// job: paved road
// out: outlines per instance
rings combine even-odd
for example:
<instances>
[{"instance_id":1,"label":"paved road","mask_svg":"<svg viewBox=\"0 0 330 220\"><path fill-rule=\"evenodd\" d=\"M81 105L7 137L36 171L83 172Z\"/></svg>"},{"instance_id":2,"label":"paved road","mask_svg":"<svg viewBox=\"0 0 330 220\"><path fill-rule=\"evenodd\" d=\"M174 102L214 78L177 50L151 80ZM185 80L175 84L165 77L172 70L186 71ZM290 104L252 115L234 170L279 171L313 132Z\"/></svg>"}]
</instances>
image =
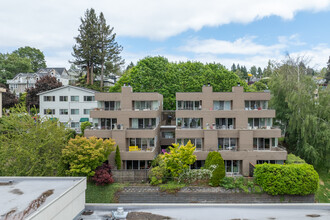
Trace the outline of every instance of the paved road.
<instances>
[{"instance_id":1,"label":"paved road","mask_svg":"<svg viewBox=\"0 0 330 220\"><path fill-rule=\"evenodd\" d=\"M315 219L313 220L330 219L330 204L245 204L170 204L103 204L97 205L87 204L85 208L94 210L95 215L102 214L114 210L118 207L124 207L125 211L135 211L148 212L183 220L197 220L201 219L214 220L230 219L263 220L267 219L286 220Z\"/></svg>"}]
</instances>

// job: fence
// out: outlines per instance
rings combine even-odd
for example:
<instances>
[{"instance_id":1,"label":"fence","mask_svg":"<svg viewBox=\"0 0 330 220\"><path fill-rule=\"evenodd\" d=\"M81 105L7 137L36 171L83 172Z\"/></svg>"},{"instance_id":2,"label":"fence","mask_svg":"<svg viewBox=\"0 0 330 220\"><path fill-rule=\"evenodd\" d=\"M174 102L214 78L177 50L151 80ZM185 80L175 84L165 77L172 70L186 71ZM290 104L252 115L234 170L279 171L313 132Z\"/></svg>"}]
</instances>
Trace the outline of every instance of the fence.
<instances>
[{"instance_id":1,"label":"fence","mask_svg":"<svg viewBox=\"0 0 330 220\"><path fill-rule=\"evenodd\" d=\"M146 169L142 170L112 170L113 177L116 183L117 182L122 182L120 183L127 182L147 182L148 180L148 173L149 169Z\"/></svg>"}]
</instances>

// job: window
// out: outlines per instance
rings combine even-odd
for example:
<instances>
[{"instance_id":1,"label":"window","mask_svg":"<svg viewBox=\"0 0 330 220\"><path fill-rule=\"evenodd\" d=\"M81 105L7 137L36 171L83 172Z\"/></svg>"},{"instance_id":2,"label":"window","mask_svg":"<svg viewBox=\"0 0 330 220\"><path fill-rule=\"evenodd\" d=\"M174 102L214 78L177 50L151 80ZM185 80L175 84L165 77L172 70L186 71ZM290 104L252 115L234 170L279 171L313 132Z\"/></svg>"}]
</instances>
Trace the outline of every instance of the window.
<instances>
[{"instance_id":1,"label":"window","mask_svg":"<svg viewBox=\"0 0 330 220\"><path fill-rule=\"evenodd\" d=\"M162 132L162 138L169 139L175 138L175 132L169 131L167 132Z\"/></svg>"},{"instance_id":2,"label":"window","mask_svg":"<svg viewBox=\"0 0 330 220\"><path fill-rule=\"evenodd\" d=\"M239 160L226 160L224 161L226 173L237 174L241 173L240 172L241 165L241 161Z\"/></svg>"},{"instance_id":3,"label":"window","mask_svg":"<svg viewBox=\"0 0 330 220\"><path fill-rule=\"evenodd\" d=\"M101 129L106 129L108 130L115 129L115 127L117 124L117 119L115 118L101 118Z\"/></svg>"},{"instance_id":4,"label":"window","mask_svg":"<svg viewBox=\"0 0 330 220\"><path fill-rule=\"evenodd\" d=\"M71 128L79 128L80 126L79 122L71 122Z\"/></svg>"},{"instance_id":5,"label":"window","mask_svg":"<svg viewBox=\"0 0 330 220\"><path fill-rule=\"evenodd\" d=\"M138 170L145 169L149 169L151 165L151 161L149 160L127 160L122 162L125 164L125 168L128 170L136 169Z\"/></svg>"},{"instance_id":6,"label":"window","mask_svg":"<svg viewBox=\"0 0 330 220\"><path fill-rule=\"evenodd\" d=\"M60 109L59 111L60 113L58 114L63 115L68 115L68 109Z\"/></svg>"},{"instance_id":7,"label":"window","mask_svg":"<svg viewBox=\"0 0 330 220\"><path fill-rule=\"evenodd\" d=\"M136 110L158 110L159 108L159 101L133 101L133 109Z\"/></svg>"},{"instance_id":8,"label":"window","mask_svg":"<svg viewBox=\"0 0 330 220\"><path fill-rule=\"evenodd\" d=\"M202 119L200 118L177 118L176 124L178 128L188 129L195 128L201 129L202 127L201 128L202 123Z\"/></svg>"},{"instance_id":9,"label":"window","mask_svg":"<svg viewBox=\"0 0 330 220\"><path fill-rule=\"evenodd\" d=\"M147 151L153 151L153 150L155 146L155 140L157 137L157 136L154 138L129 138L129 146L136 146L140 149L138 150Z\"/></svg>"},{"instance_id":10,"label":"window","mask_svg":"<svg viewBox=\"0 0 330 220\"><path fill-rule=\"evenodd\" d=\"M254 101L250 100L252 101L245 101L245 110L257 110L268 109L268 101L264 100L260 100Z\"/></svg>"},{"instance_id":11,"label":"window","mask_svg":"<svg viewBox=\"0 0 330 220\"><path fill-rule=\"evenodd\" d=\"M84 96L84 101L95 101L95 97L93 96Z\"/></svg>"},{"instance_id":12,"label":"window","mask_svg":"<svg viewBox=\"0 0 330 220\"><path fill-rule=\"evenodd\" d=\"M133 118L131 121L131 128L140 129L153 129L157 126L156 119L157 118Z\"/></svg>"},{"instance_id":13,"label":"window","mask_svg":"<svg viewBox=\"0 0 330 220\"><path fill-rule=\"evenodd\" d=\"M74 102L79 102L79 96L71 96L71 101Z\"/></svg>"},{"instance_id":14,"label":"window","mask_svg":"<svg viewBox=\"0 0 330 220\"><path fill-rule=\"evenodd\" d=\"M219 138L218 141L218 149L221 150L237 150L237 146L238 140L237 138Z\"/></svg>"},{"instance_id":15,"label":"window","mask_svg":"<svg viewBox=\"0 0 330 220\"><path fill-rule=\"evenodd\" d=\"M248 118L248 127L249 129L253 128L255 129L260 128L258 129L262 128L267 129L265 128L270 129L272 126L272 118Z\"/></svg>"},{"instance_id":16,"label":"window","mask_svg":"<svg viewBox=\"0 0 330 220\"><path fill-rule=\"evenodd\" d=\"M55 113L55 109L44 109L44 115L54 115Z\"/></svg>"},{"instance_id":17,"label":"window","mask_svg":"<svg viewBox=\"0 0 330 220\"><path fill-rule=\"evenodd\" d=\"M90 109L84 109L84 113L85 115L89 115L90 113Z\"/></svg>"},{"instance_id":18,"label":"window","mask_svg":"<svg viewBox=\"0 0 330 220\"><path fill-rule=\"evenodd\" d=\"M106 101L104 102L105 110L115 111L113 110L120 110L120 101Z\"/></svg>"},{"instance_id":19,"label":"window","mask_svg":"<svg viewBox=\"0 0 330 220\"><path fill-rule=\"evenodd\" d=\"M272 147L277 147L278 145L278 138L272 138Z\"/></svg>"},{"instance_id":20,"label":"window","mask_svg":"<svg viewBox=\"0 0 330 220\"><path fill-rule=\"evenodd\" d=\"M235 118L216 118L216 128L219 129L234 129L234 126Z\"/></svg>"},{"instance_id":21,"label":"window","mask_svg":"<svg viewBox=\"0 0 330 220\"><path fill-rule=\"evenodd\" d=\"M202 150L202 138L184 138L182 139L178 139L177 138L176 143L179 143L181 145L186 145L190 140L193 145L195 145L196 149L197 150Z\"/></svg>"},{"instance_id":22,"label":"window","mask_svg":"<svg viewBox=\"0 0 330 220\"><path fill-rule=\"evenodd\" d=\"M68 96L60 96L60 101L67 102L68 100Z\"/></svg>"},{"instance_id":23,"label":"window","mask_svg":"<svg viewBox=\"0 0 330 220\"><path fill-rule=\"evenodd\" d=\"M202 101L177 101L177 110L201 110L201 105Z\"/></svg>"},{"instance_id":24,"label":"window","mask_svg":"<svg viewBox=\"0 0 330 220\"><path fill-rule=\"evenodd\" d=\"M194 162L195 163L191 165L191 169L199 169L203 167L204 167L205 163L205 160L197 160Z\"/></svg>"},{"instance_id":25,"label":"window","mask_svg":"<svg viewBox=\"0 0 330 220\"><path fill-rule=\"evenodd\" d=\"M270 138L254 138L253 141L253 146L254 150L270 150Z\"/></svg>"},{"instance_id":26,"label":"window","mask_svg":"<svg viewBox=\"0 0 330 220\"><path fill-rule=\"evenodd\" d=\"M231 110L231 101L214 101L213 104L213 109L216 110Z\"/></svg>"},{"instance_id":27,"label":"window","mask_svg":"<svg viewBox=\"0 0 330 220\"><path fill-rule=\"evenodd\" d=\"M79 113L79 109L71 109L71 115L78 115Z\"/></svg>"},{"instance_id":28,"label":"window","mask_svg":"<svg viewBox=\"0 0 330 220\"><path fill-rule=\"evenodd\" d=\"M55 100L55 96L44 96L44 101L47 102L54 102Z\"/></svg>"}]
</instances>

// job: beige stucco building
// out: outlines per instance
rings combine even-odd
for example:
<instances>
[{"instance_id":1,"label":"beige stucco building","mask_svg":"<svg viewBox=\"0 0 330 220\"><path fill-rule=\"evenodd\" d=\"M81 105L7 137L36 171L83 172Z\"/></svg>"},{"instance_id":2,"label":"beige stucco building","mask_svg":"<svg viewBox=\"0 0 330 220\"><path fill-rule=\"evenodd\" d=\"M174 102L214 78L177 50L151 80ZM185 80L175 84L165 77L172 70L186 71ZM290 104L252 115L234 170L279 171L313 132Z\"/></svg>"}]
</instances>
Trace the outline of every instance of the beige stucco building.
<instances>
[{"instance_id":1,"label":"beige stucco building","mask_svg":"<svg viewBox=\"0 0 330 220\"><path fill-rule=\"evenodd\" d=\"M272 120L275 116L275 110L268 109L268 102L270 98L270 92L244 92L243 87L237 86L232 88L232 92L213 92L212 86L203 86L202 92L186 93L176 93L176 111L162 111L163 96L157 93L133 93L131 86L124 86L121 93L96 93L95 97L100 107L91 112L89 117L100 120L95 128L85 131L85 137L95 136L103 138L113 138L119 146L124 169L141 169L148 168L151 160L168 146L175 142L185 144L190 140L195 144L197 160L193 167L198 168L203 166L208 153L212 151L219 151L224 159L227 174L236 174L249 175L249 163L254 164L266 162L271 163L283 163L287 156L287 152L278 145L278 139L281 135L281 129L273 127ZM113 154L109 159L113 162Z\"/></svg>"}]
</instances>

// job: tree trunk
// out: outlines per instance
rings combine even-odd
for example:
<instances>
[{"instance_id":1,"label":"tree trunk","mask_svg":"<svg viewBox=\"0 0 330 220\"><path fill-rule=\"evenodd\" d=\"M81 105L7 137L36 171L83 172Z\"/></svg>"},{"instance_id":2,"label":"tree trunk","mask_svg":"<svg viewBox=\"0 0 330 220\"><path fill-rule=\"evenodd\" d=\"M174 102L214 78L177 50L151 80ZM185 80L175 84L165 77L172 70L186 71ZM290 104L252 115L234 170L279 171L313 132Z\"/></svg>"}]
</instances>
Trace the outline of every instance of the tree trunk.
<instances>
[{"instance_id":1,"label":"tree trunk","mask_svg":"<svg viewBox=\"0 0 330 220\"><path fill-rule=\"evenodd\" d=\"M87 65L86 69L87 71L86 76L87 74L86 78L87 76L87 81L86 82L87 86L90 82L89 78L90 79L89 69L89 65Z\"/></svg>"},{"instance_id":2,"label":"tree trunk","mask_svg":"<svg viewBox=\"0 0 330 220\"><path fill-rule=\"evenodd\" d=\"M104 67L104 60L101 65L101 82L100 83L101 91L103 91L103 81Z\"/></svg>"},{"instance_id":3,"label":"tree trunk","mask_svg":"<svg viewBox=\"0 0 330 220\"><path fill-rule=\"evenodd\" d=\"M94 78L93 69L93 65L91 65L91 85L93 85Z\"/></svg>"}]
</instances>

